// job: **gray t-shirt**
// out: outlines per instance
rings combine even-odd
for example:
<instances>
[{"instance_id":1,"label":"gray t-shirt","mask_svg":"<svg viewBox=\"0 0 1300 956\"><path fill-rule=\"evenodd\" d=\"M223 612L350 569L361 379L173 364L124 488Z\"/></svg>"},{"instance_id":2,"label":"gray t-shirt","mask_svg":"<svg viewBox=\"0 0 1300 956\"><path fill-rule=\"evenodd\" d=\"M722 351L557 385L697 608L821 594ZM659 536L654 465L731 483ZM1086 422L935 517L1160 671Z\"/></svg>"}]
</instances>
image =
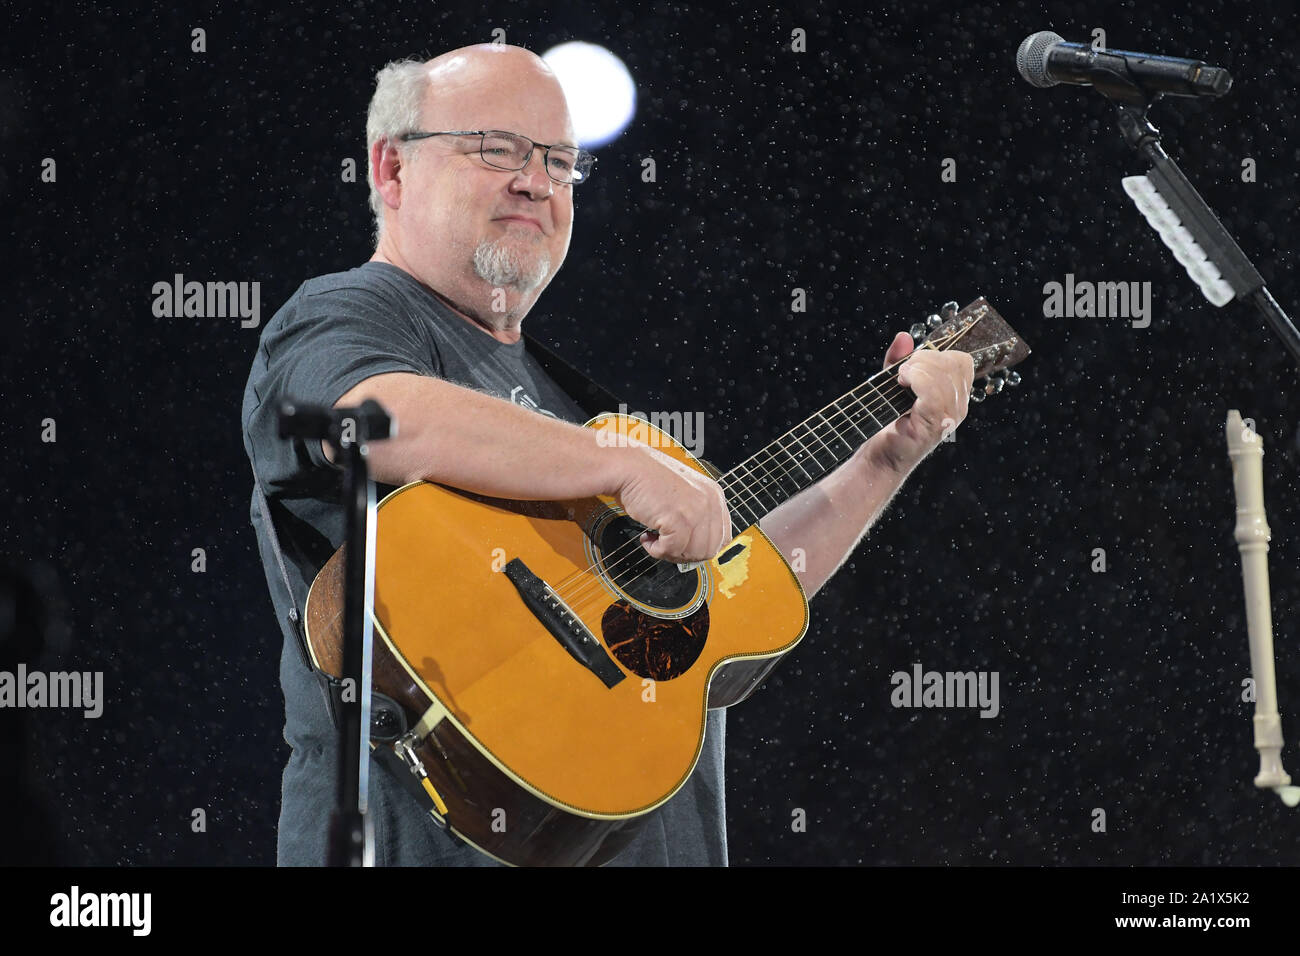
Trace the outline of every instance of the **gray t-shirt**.
<instances>
[{"instance_id":1,"label":"gray t-shirt","mask_svg":"<svg viewBox=\"0 0 1300 956\"><path fill-rule=\"evenodd\" d=\"M414 372L474 387L533 410L582 425L590 417L551 379L527 350L525 340L505 345L453 312L408 273L387 263L368 262L359 268L307 280L264 327L243 397L242 419L245 448L270 500L298 609L303 608L314 575L343 542L342 471L326 460L317 441L281 440L277 433L277 409L284 399L330 406L362 380L386 372ZM284 735L292 750L283 778L278 847L279 865L324 865L337 769L336 735L317 682L306 663L289 620L290 604L255 497L250 512L283 640L280 669L286 716ZM723 771L725 710L710 710L701 760L687 783L669 802L652 813L643 831L610 865L727 865ZM496 865L494 861L443 830L383 766L371 760L368 813L373 825L377 865ZM376 490L380 499L394 488L380 484Z\"/></svg>"}]
</instances>

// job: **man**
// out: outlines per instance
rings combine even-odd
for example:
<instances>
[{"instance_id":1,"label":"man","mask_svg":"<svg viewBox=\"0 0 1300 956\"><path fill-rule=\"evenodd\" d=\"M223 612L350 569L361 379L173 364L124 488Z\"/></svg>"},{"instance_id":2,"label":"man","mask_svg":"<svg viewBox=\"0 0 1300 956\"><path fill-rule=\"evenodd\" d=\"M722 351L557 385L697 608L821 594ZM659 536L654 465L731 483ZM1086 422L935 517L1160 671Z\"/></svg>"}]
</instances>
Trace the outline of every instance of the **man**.
<instances>
[{"instance_id":1,"label":"man","mask_svg":"<svg viewBox=\"0 0 1300 956\"><path fill-rule=\"evenodd\" d=\"M344 407L374 397L401 423L396 438L371 445L369 462L380 492L423 478L481 494L518 499L570 499L613 494L630 516L658 533L643 535L643 547L656 558L684 562L712 559L730 538L730 518L718 483L646 446L612 447L579 425L590 417L540 368L521 336L522 321L565 260L573 225L573 196L583 167L563 92L545 62L519 47L484 45L455 50L425 63L397 62L380 72L367 123L372 209L376 215L377 249L368 264L306 282L265 328L246 390L243 414L246 447L286 549L286 570L298 609L314 576L344 538L339 474L324 444L280 441L275 434L275 409L284 398ZM918 396L911 412L862 445L850 462L764 518L762 528L787 558L796 547L805 553L799 578L809 598L836 571L913 467L941 441L945 421L963 421L973 373L969 355L923 350L903 364L898 378ZM278 854L280 864L323 864L337 761L333 727L291 628L286 626L281 665L291 757L284 773ZM622 865L726 865L723 777L724 711L709 711L704 750L691 778L613 862ZM375 827L377 864L487 865L491 860L444 832L381 766L371 765L369 813ZM255 497L252 516L277 613L286 622L289 600ZM887 350L886 365L911 353L912 339L901 332Z\"/></svg>"}]
</instances>

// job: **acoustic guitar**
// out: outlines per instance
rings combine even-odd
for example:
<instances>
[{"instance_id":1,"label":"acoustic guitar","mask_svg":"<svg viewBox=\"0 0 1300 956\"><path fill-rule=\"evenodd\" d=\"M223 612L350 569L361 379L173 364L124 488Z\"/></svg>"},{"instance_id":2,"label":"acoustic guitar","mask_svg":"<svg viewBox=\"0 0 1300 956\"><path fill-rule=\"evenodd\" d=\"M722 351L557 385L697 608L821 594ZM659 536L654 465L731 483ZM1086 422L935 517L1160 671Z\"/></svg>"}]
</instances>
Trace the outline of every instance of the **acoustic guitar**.
<instances>
[{"instance_id":1,"label":"acoustic guitar","mask_svg":"<svg viewBox=\"0 0 1300 956\"><path fill-rule=\"evenodd\" d=\"M370 743L408 770L435 821L490 857L515 865L599 865L611 859L633 839L651 811L668 801L688 780L702 749L707 709L731 706L749 696L778 661L799 643L808 626L808 605L795 572L758 526L764 515L838 467L868 438L908 411L915 396L897 382L897 362L812 415L724 474L700 461L666 432L639 418L608 412L587 422L610 441L639 440L717 479L725 493L735 536L713 560L693 566L654 560L638 542L643 530L608 496L558 502L495 499L421 480L395 490L379 503L376 513L373 688L400 704L400 732ZM982 297L960 311L953 302L931 319L919 348L966 350L986 383L972 397L978 400L1020 380L1017 373L1002 374L1030 354L1028 346ZM304 620L313 664L335 677L341 673L342 548L321 569L309 593Z\"/></svg>"}]
</instances>

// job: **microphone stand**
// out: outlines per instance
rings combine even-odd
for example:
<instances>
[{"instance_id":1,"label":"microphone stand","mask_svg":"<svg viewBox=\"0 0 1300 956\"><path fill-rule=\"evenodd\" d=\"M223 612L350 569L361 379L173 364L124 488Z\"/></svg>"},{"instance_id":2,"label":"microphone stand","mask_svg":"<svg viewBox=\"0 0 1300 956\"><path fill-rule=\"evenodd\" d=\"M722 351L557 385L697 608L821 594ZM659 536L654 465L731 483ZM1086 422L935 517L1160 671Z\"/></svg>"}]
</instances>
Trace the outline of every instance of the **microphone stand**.
<instances>
[{"instance_id":1,"label":"microphone stand","mask_svg":"<svg viewBox=\"0 0 1300 956\"><path fill-rule=\"evenodd\" d=\"M1300 806L1300 787L1293 786L1281 763L1282 732L1278 711L1267 570L1269 530L1265 522L1262 491L1262 438L1244 427L1238 411L1230 410L1226 428L1237 503L1237 524L1234 533L1242 559L1252 675L1256 682L1255 744L1260 756L1260 770L1254 781L1256 787L1276 791L1287 806ZM1093 85L1116 105L1119 127L1126 141L1151 165L1146 177L1210 259L1237 298L1249 298L1283 342L1295 362L1300 366L1300 333L1266 287L1263 278L1160 143L1160 133L1146 117L1150 105L1161 97L1158 93L1150 97L1127 78L1116 75L1101 78Z\"/></svg>"},{"instance_id":2,"label":"microphone stand","mask_svg":"<svg viewBox=\"0 0 1300 956\"><path fill-rule=\"evenodd\" d=\"M332 867L373 866L373 843L367 818L369 745L371 718L372 648L375 553L375 489L367 468L367 442L390 438L397 429L382 405L367 399L360 407L329 409L285 403L280 410L280 434L328 441L344 471L343 504L347 507L344 564L344 614L342 640L342 667L341 720L339 726L339 772L336 789L336 807L331 814L328 865Z\"/></svg>"},{"instance_id":3,"label":"microphone stand","mask_svg":"<svg viewBox=\"0 0 1300 956\"><path fill-rule=\"evenodd\" d=\"M1116 105L1120 129L1125 139L1151 166L1147 175L1172 210L1206 253L1239 299L1249 299L1262 314L1286 347L1295 362L1300 366L1300 333L1265 286L1264 280L1175 162L1161 147L1159 131L1147 120L1147 110L1160 94L1149 99L1137 88L1117 78L1115 83L1094 83L1099 91Z\"/></svg>"}]
</instances>

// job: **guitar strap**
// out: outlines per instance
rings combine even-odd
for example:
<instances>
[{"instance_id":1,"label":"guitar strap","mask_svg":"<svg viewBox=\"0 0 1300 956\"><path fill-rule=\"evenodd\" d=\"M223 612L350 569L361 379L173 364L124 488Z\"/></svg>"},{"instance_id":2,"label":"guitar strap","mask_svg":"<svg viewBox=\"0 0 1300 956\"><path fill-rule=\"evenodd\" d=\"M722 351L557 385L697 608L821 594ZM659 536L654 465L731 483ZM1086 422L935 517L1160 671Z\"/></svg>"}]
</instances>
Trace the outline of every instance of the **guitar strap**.
<instances>
[{"instance_id":1,"label":"guitar strap","mask_svg":"<svg viewBox=\"0 0 1300 956\"><path fill-rule=\"evenodd\" d=\"M608 390L591 379L538 340L525 332L523 336L529 353L564 392L570 396L589 416L594 417L603 412L616 412L622 403Z\"/></svg>"},{"instance_id":2,"label":"guitar strap","mask_svg":"<svg viewBox=\"0 0 1300 956\"><path fill-rule=\"evenodd\" d=\"M267 530L273 553L280 571L281 576L286 588L286 594L290 607L287 617L297 640L298 649L310 668L310 659L307 653L305 637L300 627L301 617L289 578L275 525L270 512L270 506L254 464L249 458L255 481L254 495L261 518Z\"/></svg>"},{"instance_id":3,"label":"guitar strap","mask_svg":"<svg viewBox=\"0 0 1300 956\"><path fill-rule=\"evenodd\" d=\"M303 616L299 609L289 577L270 503L266 495L255 467L250 461L255 479L254 496L274 554L286 592L289 608L287 618L301 662L316 677L322 691L327 712L336 730L340 728L343 681L313 666L309 652L303 624ZM379 699L372 693L372 717L382 709L387 710L388 698Z\"/></svg>"},{"instance_id":4,"label":"guitar strap","mask_svg":"<svg viewBox=\"0 0 1300 956\"><path fill-rule=\"evenodd\" d=\"M343 681L318 669L312 663L304 630L303 615L298 606L290 580L270 504L255 466L250 460L255 481L254 496L272 548L286 591L289 607L287 618L302 662L316 677L321 687L327 711L336 729L340 726ZM618 409L620 402L613 394L528 334L524 333L527 350L553 380L590 416ZM408 729L406 717L401 707L393 699L372 691L372 739L387 742L395 740Z\"/></svg>"}]
</instances>

